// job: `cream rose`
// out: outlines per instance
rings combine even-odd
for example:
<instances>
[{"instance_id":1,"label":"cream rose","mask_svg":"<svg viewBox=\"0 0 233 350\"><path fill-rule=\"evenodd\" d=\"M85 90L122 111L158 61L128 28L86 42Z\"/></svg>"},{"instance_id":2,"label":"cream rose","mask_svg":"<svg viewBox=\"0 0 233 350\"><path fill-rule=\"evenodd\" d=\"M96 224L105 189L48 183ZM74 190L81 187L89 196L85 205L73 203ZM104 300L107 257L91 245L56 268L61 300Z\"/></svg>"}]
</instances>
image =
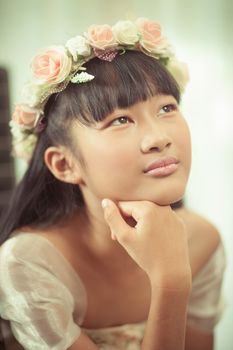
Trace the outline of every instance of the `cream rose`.
<instances>
[{"instance_id":1,"label":"cream rose","mask_svg":"<svg viewBox=\"0 0 233 350\"><path fill-rule=\"evenodd\" d=\"M175 52L173 46L168 42L167 38L163 37L160 42L159 46L157 46L155 51L154 53L159 55L161 57L170 57L170 58L175 56Z\"/></svg>"},{"instance_id":2,"label":"cream rose","mask_svg":"<svg viewBox=\"0 0 233 350\"><path fill-rule=\"evenodd\" d=\"M38 139L37 135L33 134L32 134L25 137L20 140L14 140L13 147L13 153L17 158L21 158L22 159L26 162L28 163L29 162L36 145Z\"/></svg>"},{"instance_id":3,"label":"cream rose","mask_svg":"<svg viewBox=\"0 0 233 350\"><path fill-rule=\"evenodd\" d=\"M95 47L94 48L102 50L111 49L117 46L117 42L116 41L112 30L110 26L108 25L93 25L89 27L87 34L87 38L91 46Z\"/></svg>"},{"instance_id":4,"label":"cream rose","mask_svg":"<svg viewBox=\"0 0 233 350\"><path fill-rule=\"evenodd\" d=\"M179 85L182 92L183 92L189 80L189 74L187 65L185 63L178 61L175 59L170 59L166 67L175 79Z\"/></svg>"},{"instance_id":5,"label":"cream rose","mask_svg":"<svg viewBox=\"0 0 233 350\"><path fill-rule=\"evenodd\" d=\"M23 88L22 91L21 95L22 97L22 102L28 105L32 108L36 106L36 105L40 103L41 95L43 94L44 90L42 85L39 85L31 83L26 83Z\"/></svg>"},{"instance_id":6,"label":"cream rose","mask_svg":"<svg viewBox=\"0 0 233 350\"><path fill-rule=\"evenodd\" d=\"M141 36L140 41L141 46L148 51L154 53L156 50L161 44L162 40L161 31L161 27L159 23L143 18L139 18L136 22L137 27L138 25L139 31Z\"/></svg>"},{"instance_id":7,"label":"cream rose","mask_svg":"<svg viewBox=\"0 0 233 350\"><path fill-rule=\"evenodd\" d=\"M67 41L66 46L69 51L71 54L75 62L76 60L77 62L77 57L78 55L85 56L89 56L91 52L91 49L86 39L82 36L77 36Z\"/></svg>"},{"instance_id":8,"label":"cream rose","mask_svg":"<svg viewBox=\"0 0 233 350\"><path fill-rule=\"evenodd\" d=\"M113 27L112 29L115 37L118 43L126 45L134 45L139 40L138 29L136 25L130 21L118 21Z\"/></svg>"},{"instance_id":9,"label":"cream rose","mask_svg":"<svg viewBox=\"0 0 233 350\"><path fill-rule=\"evenodd\" d=\"M69 74L71 69L72 62L71 58L67 54L65 48L62 46L52 46L39 53L33 57L31 64L31 68L34 82L38 84L46 84L50 85L53 84L57 84L65 80Z\"/></svg>"},{"instance_id":10,"label":"cream rose","mask_svg":"<svg viewBox=\"0 0 233 350\"><path fill-rule=\"evenodd\" d=\"M21 104L16 105L16 106L12 116L12 120L16 123L21 127L23 128L30 129L34 127L41 113L41 111L34 109L22 104Z\"/></svg>"}]
</instances>

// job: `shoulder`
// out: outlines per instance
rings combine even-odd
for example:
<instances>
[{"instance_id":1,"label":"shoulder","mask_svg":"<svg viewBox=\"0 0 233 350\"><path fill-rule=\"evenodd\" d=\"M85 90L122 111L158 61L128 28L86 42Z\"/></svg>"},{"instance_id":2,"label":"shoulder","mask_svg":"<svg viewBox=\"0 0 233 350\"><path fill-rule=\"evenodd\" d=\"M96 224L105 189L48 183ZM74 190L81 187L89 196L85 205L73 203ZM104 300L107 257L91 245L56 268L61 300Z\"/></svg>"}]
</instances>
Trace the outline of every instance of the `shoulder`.
<instances>
[{"instance_id":1,"label":"shoulder","mask_svg":"<svg viewBox=\"0 0 233 350\"><path fill-rule=\"evenodd\" d=\"M60 255L58 250L42 235L34 233L24 232L14 232L2 245L0 248L0 263L1 265L0 276L6 272L13 277L17 275L32 274L36 277L37 273L45 274L59 275L62 266L64 266L61 255Z\"/></svg>"},{"instance_id":2,"label":"shoulder","mask_svg":"<svg viewBox=\"0 0 233 350\"><path fill-rule=\"evenodd\" d=\"M85 289L79 275L70 262L59 248L59 244L54 244L53 240L49 239L43 230L42 233L18 232L6 241L3 244L0 248L0 286L4 278L7 272L12 279L18 276L24 277L29 275L37 280L39 275L41 275L42 279L46 276L50 281L54 280L67 286L69 290L76 291L73 293L85 294Z\"/></svg>"},{"instance_id":3,"label":"shoulder","mask_svg":"<svg viewBox=\"0 0 233 350\"><path fill-rule=\"evenodd\" d=\"M17 233L19 234L14 234L7 240L3 243L0 249L0 263L1 267L0 272L0 283L1 289L5 284L7 287L8 281L14 281L20 279L25 281L25 283L32 279L36 280L38 276L43 274L48 275L51 271L50 265L48 259L53 253L45 240L40 239L40 236L32 234L26 233Z\"/></svg>"},{"instance_id":4,"label":"shoulder","mask_svg":"<svg viewBox=\"0 0 233 350\"><path fill-rule=\"evenodd\" d=\"M224 274L226 266L226 260L224 248L219 231L211 222L202 216L186 208L181 210L177 210L177 214L182 218L187 228L190 262L193 276L192 287L192 291L189 299L188 310L187 309L188 316L187 321L188 325L195 329L203 331L212 332L214 327L222 316L225 306L224 295L222 295L222 287Z\"/></svg>"},{"instance_id":5,"label":"shoulder","mask_svg":"<svg viewBox=\"0 0 233 350\"><path fill-rule=\"evenodd\" d=\"M190 261L194 277L208 261L218 248L221 244L221 237L219 232L217 228L208 220L201 215L187 208L181 208L175 211L181 217L185 224L187 229L188 241L189 247Z\"/></svg>"},{"instance_id":6,"label":"shoulder","mask_svg":"<svg viewBox=\"0 0 233 350\"><path fill-rule=\"evenodd\" d=\"M26 233L20 233L8 239L1 247L0 252L0 305L1 317L9 322L10 327L14 330L14 337L18 339L23 348L26 349L37 347L36 344L43 344L43 349L68 349L71 344L79 337L81 331L79 325L84 318L86 305L85 302L85 295L77 282L77 277L74 281L75 274L71 275L63 262L59 262L59 256L54 249L51 249L50 243L38 235ZM74 321L74 311L75 313L76 321Z\"/></svg>"},{"instance_id":7,"label":"shoulder","mask_svg":"<svg viewBox=\"0 0 233 350\"><path fill-rule=\"evenodd\" d=\"M46 240L43 239L43 237L37 234L26 232L21 232L17 231L12 234L0 247L0 254L5 256L7 259L12 261L14 258L18 260L29 260L33 259L38 258L38 254L40 251L43 256L43 251L45 246L47 249L48 244Z\"/></svg>"}]
</instances>

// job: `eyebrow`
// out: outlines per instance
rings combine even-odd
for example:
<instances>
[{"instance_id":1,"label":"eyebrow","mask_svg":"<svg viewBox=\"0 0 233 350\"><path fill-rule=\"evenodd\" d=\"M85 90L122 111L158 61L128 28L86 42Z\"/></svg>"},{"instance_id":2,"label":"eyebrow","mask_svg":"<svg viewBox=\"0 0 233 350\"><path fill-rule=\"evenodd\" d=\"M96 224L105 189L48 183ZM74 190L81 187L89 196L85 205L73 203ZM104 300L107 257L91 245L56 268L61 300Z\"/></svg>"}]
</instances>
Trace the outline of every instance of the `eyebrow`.
<instances>
[{"instance_id":1,"label":"eyebrow","mask_svg":"<svg viewBox=\"0 0 233 350\"><path fill-rule=\"evenodd\" d=\"M117 107L117 108L113 110L113 112L107 115L101 120L97 122L97 124L102 123L105 121L114 117L117 117L116 114L120 114L126 112L131 109L135 107L136 104L145 102L147 101L139 101L129 106L123 107ZM180 105L173 95L168 95L158 94L156 95L151 97L151 99L154 97L167 99L165 100L167 101L162 101L158 104L158 108L162 108L164 105L169 104L175 104L178 106ZM169 101L169 99L172 99L172 101Z\"/></svg>"}]
</instances>

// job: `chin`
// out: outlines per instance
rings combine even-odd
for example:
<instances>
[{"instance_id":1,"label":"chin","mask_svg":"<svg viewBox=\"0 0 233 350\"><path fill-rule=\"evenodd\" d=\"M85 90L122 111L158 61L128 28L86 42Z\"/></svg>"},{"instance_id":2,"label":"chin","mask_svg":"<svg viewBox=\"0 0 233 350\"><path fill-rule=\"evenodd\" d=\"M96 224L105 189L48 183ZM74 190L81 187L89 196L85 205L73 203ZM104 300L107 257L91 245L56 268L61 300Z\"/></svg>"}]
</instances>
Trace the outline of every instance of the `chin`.
<instances>
[{"instance_id":1,"label":"chin","mask_svg":"<svg viewBox=\"0 0 233 350\"><path fill-rule=\"evenodd\" d=\"M184 197L185 190L185 186L177 186L177 187L170 189L165 189L159 193L154 194L154 197L152 193L151 193L146 200L152 201L158 205L163 206L167 206L179 201Z\"/></svg>"},{"instance_id":2,"label":"chin","mask_svg":"<svg viewBox=\"0 0 233 350\"><path fill-rule=\"evenodd\" d=\"M135 190L135 188L126 188L122 193L122 188L118 191L114 190L114 193L109 194L109 193L105 195L105 197L102 196L101 198L111 198L114 202L123 201L149 201L161 206L167 206L179 201L183 198L185 192L186 186L186 181L178 181L170 182L165 182L158 185L154 186L141 187ZM117 191L117 196L115 195Z\"/></svg>"},{"instance_id":3,"label":"chin","mask_svg":"<svg viewBox=\"0 0 233 350\"><path fill-rule=\"evenodd\" d=\"M168 199L164 198L160 200L160 199L154 201L152 201L158 205L162 206L166 206L171 205L179 201L183 198L183 196L179 196L177 199L177 197L174 199L166 198Z\"/></svg>"}]
</instances>

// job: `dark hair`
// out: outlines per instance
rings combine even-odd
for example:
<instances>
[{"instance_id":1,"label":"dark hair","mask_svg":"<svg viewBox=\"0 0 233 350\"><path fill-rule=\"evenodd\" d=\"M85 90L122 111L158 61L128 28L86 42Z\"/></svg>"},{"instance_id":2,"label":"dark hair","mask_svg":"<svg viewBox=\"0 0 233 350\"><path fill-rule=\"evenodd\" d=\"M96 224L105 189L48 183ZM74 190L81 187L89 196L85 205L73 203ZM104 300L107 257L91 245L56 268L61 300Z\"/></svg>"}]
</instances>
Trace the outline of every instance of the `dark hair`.
<instances>
[{"instance_id":1,"label":"dark hair","mask_svg":"<svg viewBox=\"0 0 233 350\"><path fill-rule=\"evenodd\" d=\"M111 63L95 58L91 60L85 65L89 74L93 74L95 78L90 82L79 84L69 83L65 90L50 97L46 104L44 112L47 126L39 135L37 144L27 170L14 192L10 203L2 219L0 243L4 241L14 230L23 226L40 227L47 227L58 222L68 215L73 213L84 204L79 186L62 182L56 179L46 166L44 162L44 152L51 145L66 145L72 150L72 141L70 137L70 127L73 121L78 121L87 125L91 125L96 122L102 120L117 107L123 108L145 100L157 94L171 95L180 103L180 91L176 82L161 62L140 52L132 51L127 51L123 54L118 54Z\"/></svg>"}]
</instances>

